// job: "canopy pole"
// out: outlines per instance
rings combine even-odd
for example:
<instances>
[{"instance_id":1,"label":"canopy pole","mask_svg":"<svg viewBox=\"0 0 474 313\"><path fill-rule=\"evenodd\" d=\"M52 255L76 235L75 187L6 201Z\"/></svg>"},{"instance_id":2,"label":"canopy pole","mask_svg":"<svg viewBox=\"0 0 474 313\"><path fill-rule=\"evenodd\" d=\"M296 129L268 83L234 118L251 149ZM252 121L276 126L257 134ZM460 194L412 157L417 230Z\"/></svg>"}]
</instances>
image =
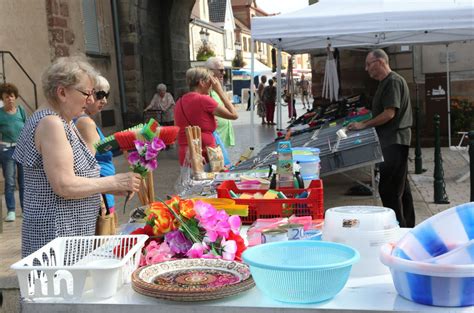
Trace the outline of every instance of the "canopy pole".
<instances>
[{"instance_id":1,"label":"canopy pole","mask_svg":"<svg viewBox=\"0 0 474 313\"><path fill-rule=\"evenodd\" d=\"M277 101L277 105L278 109L277 114L277 129L282 129L282 105L281 100L282 102L281 91L281 73L282 57L281 50L279 47L277 50Z\"/></svg>"},{"instance_id":2,"label":"canopy pole","mask_svg":"<svg viewBox=\"0 0 474 313\"><path fill-rule=\"evenodd\" d=\"M451 111L450 88L450 75L449 48L449 44L446 44L446 61L447 81L447 103L448 123L448 147L452 146L451 145L451 115L450 117Z\"/></svg>"},{"instance_id":3,"label":"canopy pole","mask_svg":"<svg viewBox=\"0 0 474 313\"><path fill-rule=\"evenodd\" d=\"M253 89L254 79L255 66L254 62L254 58L255 42L253 38L251 40L251 64L250 62L251 68L251 74L249 90L250 90L250 102L251 106L250 117L252 134L256 133L254 131L254 93ZM255 145L255 136L253 135L251 137L251 146L254 147Z\"/></svg>"}]
</instances>

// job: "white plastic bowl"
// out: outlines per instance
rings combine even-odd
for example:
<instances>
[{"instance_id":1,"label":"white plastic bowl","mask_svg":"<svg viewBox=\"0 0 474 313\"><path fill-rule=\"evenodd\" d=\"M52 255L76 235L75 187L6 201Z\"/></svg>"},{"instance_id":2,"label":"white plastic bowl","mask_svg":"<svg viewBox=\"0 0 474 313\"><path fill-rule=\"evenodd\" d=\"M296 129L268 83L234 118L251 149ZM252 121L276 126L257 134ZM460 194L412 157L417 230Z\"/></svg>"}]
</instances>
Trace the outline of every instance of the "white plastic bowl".
<instances>
[{"instance_id":1,"label":"white plastic bowl","mask_svg":"<svg viewBox=\"0 0 474 313\"><path fill-rule=\"evenodd\" d=\"M398 222L396 218L395 213L392 209L378 206L343 206L329 209L325 212L325 222L324 226L325 232L336 233L343 229L351 229L365 231L377 231L391 229L398 226Z\"/></svg>"}]
</instances>

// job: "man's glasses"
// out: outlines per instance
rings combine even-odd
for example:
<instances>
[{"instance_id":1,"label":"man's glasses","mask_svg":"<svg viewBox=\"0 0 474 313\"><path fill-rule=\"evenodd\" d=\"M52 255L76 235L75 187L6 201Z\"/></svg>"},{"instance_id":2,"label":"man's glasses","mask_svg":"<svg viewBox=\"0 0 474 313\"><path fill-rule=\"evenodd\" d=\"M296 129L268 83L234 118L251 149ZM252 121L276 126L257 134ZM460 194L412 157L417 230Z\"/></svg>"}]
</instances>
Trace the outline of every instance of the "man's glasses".
<instances>
[{"instance_id":1,"label":"man's glasses","mask_svg":"<svg viewBox=\"0 0 474 313\"><path fill-rule=\"evenodd\" d=\"M80 93L88 99L91 95L92 97L93 91L92 91L89 93L86 92L77 88L73 88Z\"/></svg>"},{"instance_id":2,"label":"man's glasses","mask_svg":"<svg viewBox=\"0 0 474 313\"><path fill-rule=\"evenodd\" d=\"M225 71L225 69L212 69L215 71L219 71L220 73L224 73Z\"/></svg>"},{"instance_id":3,"label":"man's glasses","mask_svg":"<svg viewBox=\"0 0 474 313\"><path fill-rule=\"evenodd\" d=\"M366 62L366 65L367 67L376 62L380 60L378 59L373 60L368 62Z\"/></svg>"},{"instance_id":4,"label":"man's glasses","mask_svg":"<svg viewBox=\"0 0 474 313\"><path fill-rule=\"evenodd\" d=\"M108 92L106 92L102 90L100 91L95 92L95 96L96 100L102 100L104 98L108 98L110 93Z\"/></svg>"}]
</instances>

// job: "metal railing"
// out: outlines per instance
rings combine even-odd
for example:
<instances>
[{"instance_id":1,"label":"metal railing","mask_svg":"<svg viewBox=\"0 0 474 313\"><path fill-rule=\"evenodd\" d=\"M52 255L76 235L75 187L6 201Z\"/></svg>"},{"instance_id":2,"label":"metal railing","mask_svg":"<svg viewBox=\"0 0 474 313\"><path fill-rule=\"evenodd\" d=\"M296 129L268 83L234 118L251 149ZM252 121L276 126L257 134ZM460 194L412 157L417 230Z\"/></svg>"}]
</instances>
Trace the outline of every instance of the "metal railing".
<instances>
[{"instance_id":1,"label":"metal railing","mask_svg":"<svg viewBox=\"0 0 474 313\"><path fill-rule=\"evenodd\" d=\"M34 112L38 107L37 89L36 84L34 81L21 64L16 58L10 51L4 51L0 50L1 66L1 71L0 73L2 77L3 82L6 82L5 65L5 54L10 56L12 59L29 80L33 86L34 98L34 107L33 107L22 97L20 97L31 112Z\"/></svg>"}]
</instances>

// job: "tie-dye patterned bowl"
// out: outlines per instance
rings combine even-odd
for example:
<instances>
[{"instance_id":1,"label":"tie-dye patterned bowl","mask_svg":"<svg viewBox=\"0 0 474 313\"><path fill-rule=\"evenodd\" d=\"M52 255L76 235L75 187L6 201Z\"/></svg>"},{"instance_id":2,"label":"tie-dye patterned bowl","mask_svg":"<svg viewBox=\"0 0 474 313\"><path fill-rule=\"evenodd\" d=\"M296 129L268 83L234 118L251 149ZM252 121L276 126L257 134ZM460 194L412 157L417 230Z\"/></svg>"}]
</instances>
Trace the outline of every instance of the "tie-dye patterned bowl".
<instances>
[{"instance_id":1,"label":"tie-dye patterned bowl","mask_svg":"<svg viewBox=\"0 0 474 313\"><path fill-rule=\"evenodd\" d=\"M390 268L396 290L401 296L418 303L439 306L467 306L474 305L474 263L468 261L464 258L455 258L451 255L462 255L471 253L469 242L474 239L474 201L449 209L430 218L418 225L408 233L396 244L385 244L381 250L381 261ZM465 247L466 251L459 251Z\"/></svg>"}]
</instances>

